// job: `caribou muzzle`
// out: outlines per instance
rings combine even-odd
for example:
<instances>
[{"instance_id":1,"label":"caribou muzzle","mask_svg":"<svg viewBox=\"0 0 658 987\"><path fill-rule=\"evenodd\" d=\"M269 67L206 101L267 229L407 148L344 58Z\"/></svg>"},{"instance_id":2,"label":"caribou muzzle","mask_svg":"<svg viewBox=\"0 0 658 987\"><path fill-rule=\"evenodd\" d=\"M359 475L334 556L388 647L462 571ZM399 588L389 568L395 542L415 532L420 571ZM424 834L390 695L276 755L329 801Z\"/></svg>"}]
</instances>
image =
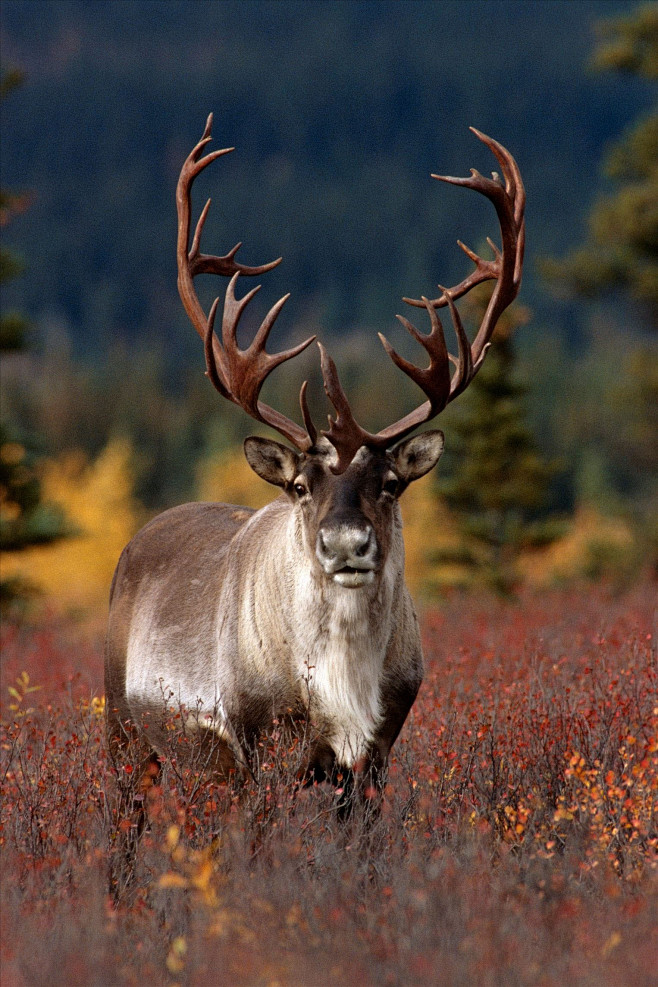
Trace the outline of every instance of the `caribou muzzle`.
<instances>
[{"instance_id":1,"label":"caribou muzzle","mask_svg":"<svg viewBox=\"0 0 658 987\"><path fill-rule=\"evenodd\" d=\"M324 524L319 530L316 541L316 556L324 572L338 584L345 587L356 588L370 584L374 581L379 555L377 540L373 527L368 523L356 525L352 523Z\"/></svg>"}]
</instances>

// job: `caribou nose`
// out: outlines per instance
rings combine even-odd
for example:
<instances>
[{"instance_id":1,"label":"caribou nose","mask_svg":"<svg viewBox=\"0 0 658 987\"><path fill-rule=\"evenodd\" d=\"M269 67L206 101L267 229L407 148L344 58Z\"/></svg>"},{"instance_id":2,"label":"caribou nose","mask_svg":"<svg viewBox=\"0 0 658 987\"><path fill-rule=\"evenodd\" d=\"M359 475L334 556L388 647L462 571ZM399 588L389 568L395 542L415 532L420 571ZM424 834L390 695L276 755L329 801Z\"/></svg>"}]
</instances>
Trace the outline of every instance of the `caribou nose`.
<instances>
[{"instance_id":1,"label":"caribou nose","mask_svg":"<svg viewBox=\"0 0 658 987\"><path fill-rule=\"evenodd\" d=\"M334 573L346 567L365 571L372 570L375 566L377 550L376 536L370 524L362 526L322 526L318 532L316 550L319 561L327 573Z\"/></svg>"}]
</instances>

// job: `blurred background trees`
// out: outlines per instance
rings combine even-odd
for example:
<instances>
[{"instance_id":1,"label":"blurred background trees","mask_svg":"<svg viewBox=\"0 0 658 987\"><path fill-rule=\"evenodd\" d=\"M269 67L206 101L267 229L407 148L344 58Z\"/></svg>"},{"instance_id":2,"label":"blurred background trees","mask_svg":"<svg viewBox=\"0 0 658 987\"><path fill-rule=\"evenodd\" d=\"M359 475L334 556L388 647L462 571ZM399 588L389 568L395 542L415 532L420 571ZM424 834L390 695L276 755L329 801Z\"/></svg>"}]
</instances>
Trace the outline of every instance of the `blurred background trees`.
<instances>
[{"instance_id":1,"label":"blurred background trees","mask_svg":"<svg viewBox=\"0 0 658 987\"><path fill-rule=\"evenodd\" d=\"M26 344L28 323L24 315L15 310L0 313L0 350L5 353L22 349ZM14 217L24 211L29 204L29 196L24 193L18 193L3 187L0 190L0 228L4 228ZM3 243L0 247L0 284L5 285L22 273L24 266L20 257ZM22 84L23 74L17 69L5 71L0 78L0 102L7 98L12 91Z\"/></svg>"},{"instance_id":2,"label":"blurred background trees","mask_svg":"<svg viewBox=\"0 0 658 987\"><path fill-rule=\"evenodd\" d=\"M546 274L558 282L561 288L589 298L623 290L637 305L637 317L655 331L658 327L658 106L631 125L606 154L602 166L603 175L610 180L614 190L601 195L590 210L588 236L583 246L575 249L563 260L546 263ZM599 42L592 60L593 67L600 72L617 72L654 81L658 78L658 4L643 4L630 15L606 20L599 27Z\"/></svg>"},{"instance_id":3,"label":"blurred background trees","mask_svg":"<svg viewBox=\"0 0 658 987\"><path fill-rule=\"evenodd\" d=\"M648 337L636 336L632 346L609 317L600 317L597 346L592 348L580 368L589 380L597 381L570 430L586 453L576 495L590 503L598 499L608 506L615 492L633 495L631 503L644 524L645 537L656 555L658 536L656 481L658 474L658 172L658 105L648 113L640 116L608 150L602 164L603 175L611 189L602 194L590 208L586 241L561 260L547 260L542 269L558 291L590 299L607 298L629 302L628 317L635 330L646 330ZM607 19L598 26L599 41L591 62L596 72L613 72L654 81L658 78L658 5L651 3L634 8L628 15Z\"/></svg>"},{"instance_id":4,"label":"blurred background trees","mask_svg":"<svg viewBox=\"0 0 658 987\"><path fill-rule=\"evenodd\" d=\"M39 475L39 453L42 449L40 441L34 433L26 431L18 422L3 418L0 422L0 552L20 552L32 546L49 544L65 536L67 529L62 508L53 501L44 498ZM8 354L17 354L27 349L30 326L28 321L18 310L0 311L0 354L5 360ZM4 229L10 221L25 210L29 204L29 195L2 188L0 192L0 228ZM0 573L0 607L4 608L11 602L28 594L31 584L18 573L8 574L4 571ZM0 284L4 285L20 275L23 270L22 258L3 244L0 248ZM0 100L4 100L24 80L21 72L15 70L4 73L0 81Z\"/></svg>"},{"instance_id":5,"label":"blurred background trees","mask_svg":"<svg viewBox=\"0 0 658 987\"><path fill-rule=\"evenodd\" d=\"M496 328L484 365L464 395L450 407L445 423L451 438L445 461L437 475L436 490L447 506L460 537L457 546L437 547L436 563L461 563L466 584L479 582L503 592L512 591L520 576L516 563L523 550L550 542L560 533L562 526L547 514L550 481L557 470L541 454L529 423L525 401L527 386L520 382L514 337L517 330L529 321L530 312L517 303L503 315ZM472 322L479 325L491 292L490 286L480 286L470 297L464 309Z\"/></svg>"},{"instance_id":6,"label":"blurred background trees","mask_svg":"<svg viewBox=\"0 0 658 987\"><path fill-rule=\"evenodd\" d=\"M528 190L528 249L521 303L497 335L489 359L469 391L442 416L447 451L435 475L410 488L403 498L410 577L418 591L483 582L498 587L640 568L654 540L658 375L655 356L658 220L657 5L591 0L577 4L376 2L304 4L250 2L197 5L151 0L132 5L7 0L0 9L3 62L26 67L26 81L3 106L2 187L31 188L30 196L3 194L2 223L24 209L3 252L2 421L16 429L2 438L4 490L26 475L24 508L13 506L13 548L31 502L43 536L56 534L63 514L38 512L53 490L79 536L49 550L54 577L40 561L40 581L62 586L77 563L88 567L105 518L118 519L97 553L96 598L103 601L121 541L148 514L196 496L258 503L271 492L240 467L240 443L253 424L220 400L203 376L203 357L176 295L174 188L178 169L211 108L216 110L216 145L237 144L199 193L213 192L206 249L223 251L242 238L245 263L285 257L254 304L253 324L284 290L294 294L275 331L283 345L318 331L331 347L359 419L374 429L408 409L418 396L378 349L375 330L389 331L400 295L435 294L436 279L452 284L465 274L455 237L471 243L496 231L494 215L466 192L443 190L425 177L433 170L456 174L493 167L466 129L470 122L500 138L517 155ZM291 371L273 375L264 398L294 417L300 382L307 377L317 423L327 414L313 347ZM414 359L413 343L396 338L395 346ZM96 499L83 520L82 490ZM225 287L201 284L206 300ZM18 250L31 260L19 279ZM583 71L594 44L594 74ZM18 563L4 554L3 571Z\"/></svg>"}]
</instances>

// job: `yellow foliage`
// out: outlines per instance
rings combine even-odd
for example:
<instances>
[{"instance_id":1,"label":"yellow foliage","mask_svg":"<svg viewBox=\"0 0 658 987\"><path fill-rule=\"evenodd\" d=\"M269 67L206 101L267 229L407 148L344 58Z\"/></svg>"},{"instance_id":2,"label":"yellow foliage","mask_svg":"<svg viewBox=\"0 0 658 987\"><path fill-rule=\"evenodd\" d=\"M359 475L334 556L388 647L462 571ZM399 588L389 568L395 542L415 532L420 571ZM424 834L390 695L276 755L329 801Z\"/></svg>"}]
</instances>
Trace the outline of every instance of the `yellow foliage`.
<instances>
[{"instance_id":1,"label":"yellow foliage","mask_svg":"<svg viewBox=\"0 0 658 987\"><path fill-rule=\"evenodd\" d=\"M436 560L440 552L459 549L460 540L456 525L452 519L446 506L434 490L432 474L428 474L411 485L404 493L400 502L402 512L405 549L405 577L412 595L418 599L424 590L436 589L442 586L462 584L464 577L463 567L457 563L453 565L439 564Z\"/></svg>"},{"instance_id":2,"label":"yellow foliage","mask_svg":"<svg viewBox=\"0 0 658 987\"><path fill-rule=\"evenodd\" d=\"M635 541L630 527L623 519L606 517L594 507L587 506L577 510L568 533L547 547L523 554L519 562L519 569L524 580L533 588L541 588L585 577L616 576L621 574L634 564L636 549Z\"/></svg>"},{"instance_id":3,"label":"yellow foliage","mask_svg":"<svg viewBox=\"0 0 658 987\"><path fill-rule=\"evenodd\" d=\"M200 501L216 501L259 509L278 496L279 490L258 477L247 463L242 448L232 448L213 456L201 462L197 468L197 496Z\"/></svg>"},{"instance_id":4,"label":"yellow foliage","mask_svg":"<svg viewBox=\"0 0 658 987\"><path fill-rule=\"evenodd\" d=\"M37 587L46 595L48 604L61 613L99 613L106 607L112 575L121 551L143 520L139 506L132 496L133 481L131 465L132 449L129 440L117 439L110 442L91 464L81 452L69 452L58 459L45 461L41 482L43 499L56 503L64 509L67 520L79 533L50 545L36 546L17 552L7 552L2 555L2 578L18 576Z\"/></svg>"},{"instance_id":5,"label":"yellow foliage","mask_svg":"<svg viewBox=\"0 0 658 987\"><path fill-rule=\"evenodd\" d=\"M405 491L400 503L403 519L403 528L405 548L405 578L412 594L416 594L425 580L429 564L429 547L432 541L435 524L435 499L432 495L430 476L426 476L412 485Z\"/></svg>"}]
</instances>

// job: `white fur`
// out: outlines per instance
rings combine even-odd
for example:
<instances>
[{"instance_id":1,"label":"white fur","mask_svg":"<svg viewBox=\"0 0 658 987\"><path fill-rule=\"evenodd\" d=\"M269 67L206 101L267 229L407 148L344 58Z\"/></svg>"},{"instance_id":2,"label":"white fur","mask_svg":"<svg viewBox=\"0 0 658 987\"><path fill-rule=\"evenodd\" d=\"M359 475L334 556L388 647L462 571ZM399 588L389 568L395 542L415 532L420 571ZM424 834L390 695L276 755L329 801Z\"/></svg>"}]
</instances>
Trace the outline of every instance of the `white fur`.
<instances>
[{"instance_id":1,"label":"white fur","mask_svg":"<svg viewBox=\"0 0 658 987\"><path fill-rule=\"evenodd\" d=\"M390 556L378 587L347 588L318 577L308 561L298 562L295 571L295 601L299 613L317 613L322 619L299 621L295 644L298 677L309 694L311 717L327 725L329 742L340 764L351 767L364 755L382 721L381 688L384 661L391 632L391 620L372 621L373 609L390 615L396 575L394 562Z\"/></svg>"},{"instance_id":2,"label":"white fur","mask_svg":"<svg viewBox=\"0 0 658 987\"><path fill-rule=\"evenodd\" d=\"M129 635L126 669L126 695L133 718L138 722L146 715L151 721L151 732L160 730L160 717L153 719L153 713L160 713L166 708L176 713L184 712L186 727L198 729L199 725L212 730L220 737L226 736L226 727L224 710L213 665L207 661L207 634L201 621L195 634L189 626L167 625L157 619L158 583L154 582L144 593L141 606L135 608ZM169 672L172 654L180 652L182 641L187 660L185 674Z\"/></svg>"}]
</instances>

